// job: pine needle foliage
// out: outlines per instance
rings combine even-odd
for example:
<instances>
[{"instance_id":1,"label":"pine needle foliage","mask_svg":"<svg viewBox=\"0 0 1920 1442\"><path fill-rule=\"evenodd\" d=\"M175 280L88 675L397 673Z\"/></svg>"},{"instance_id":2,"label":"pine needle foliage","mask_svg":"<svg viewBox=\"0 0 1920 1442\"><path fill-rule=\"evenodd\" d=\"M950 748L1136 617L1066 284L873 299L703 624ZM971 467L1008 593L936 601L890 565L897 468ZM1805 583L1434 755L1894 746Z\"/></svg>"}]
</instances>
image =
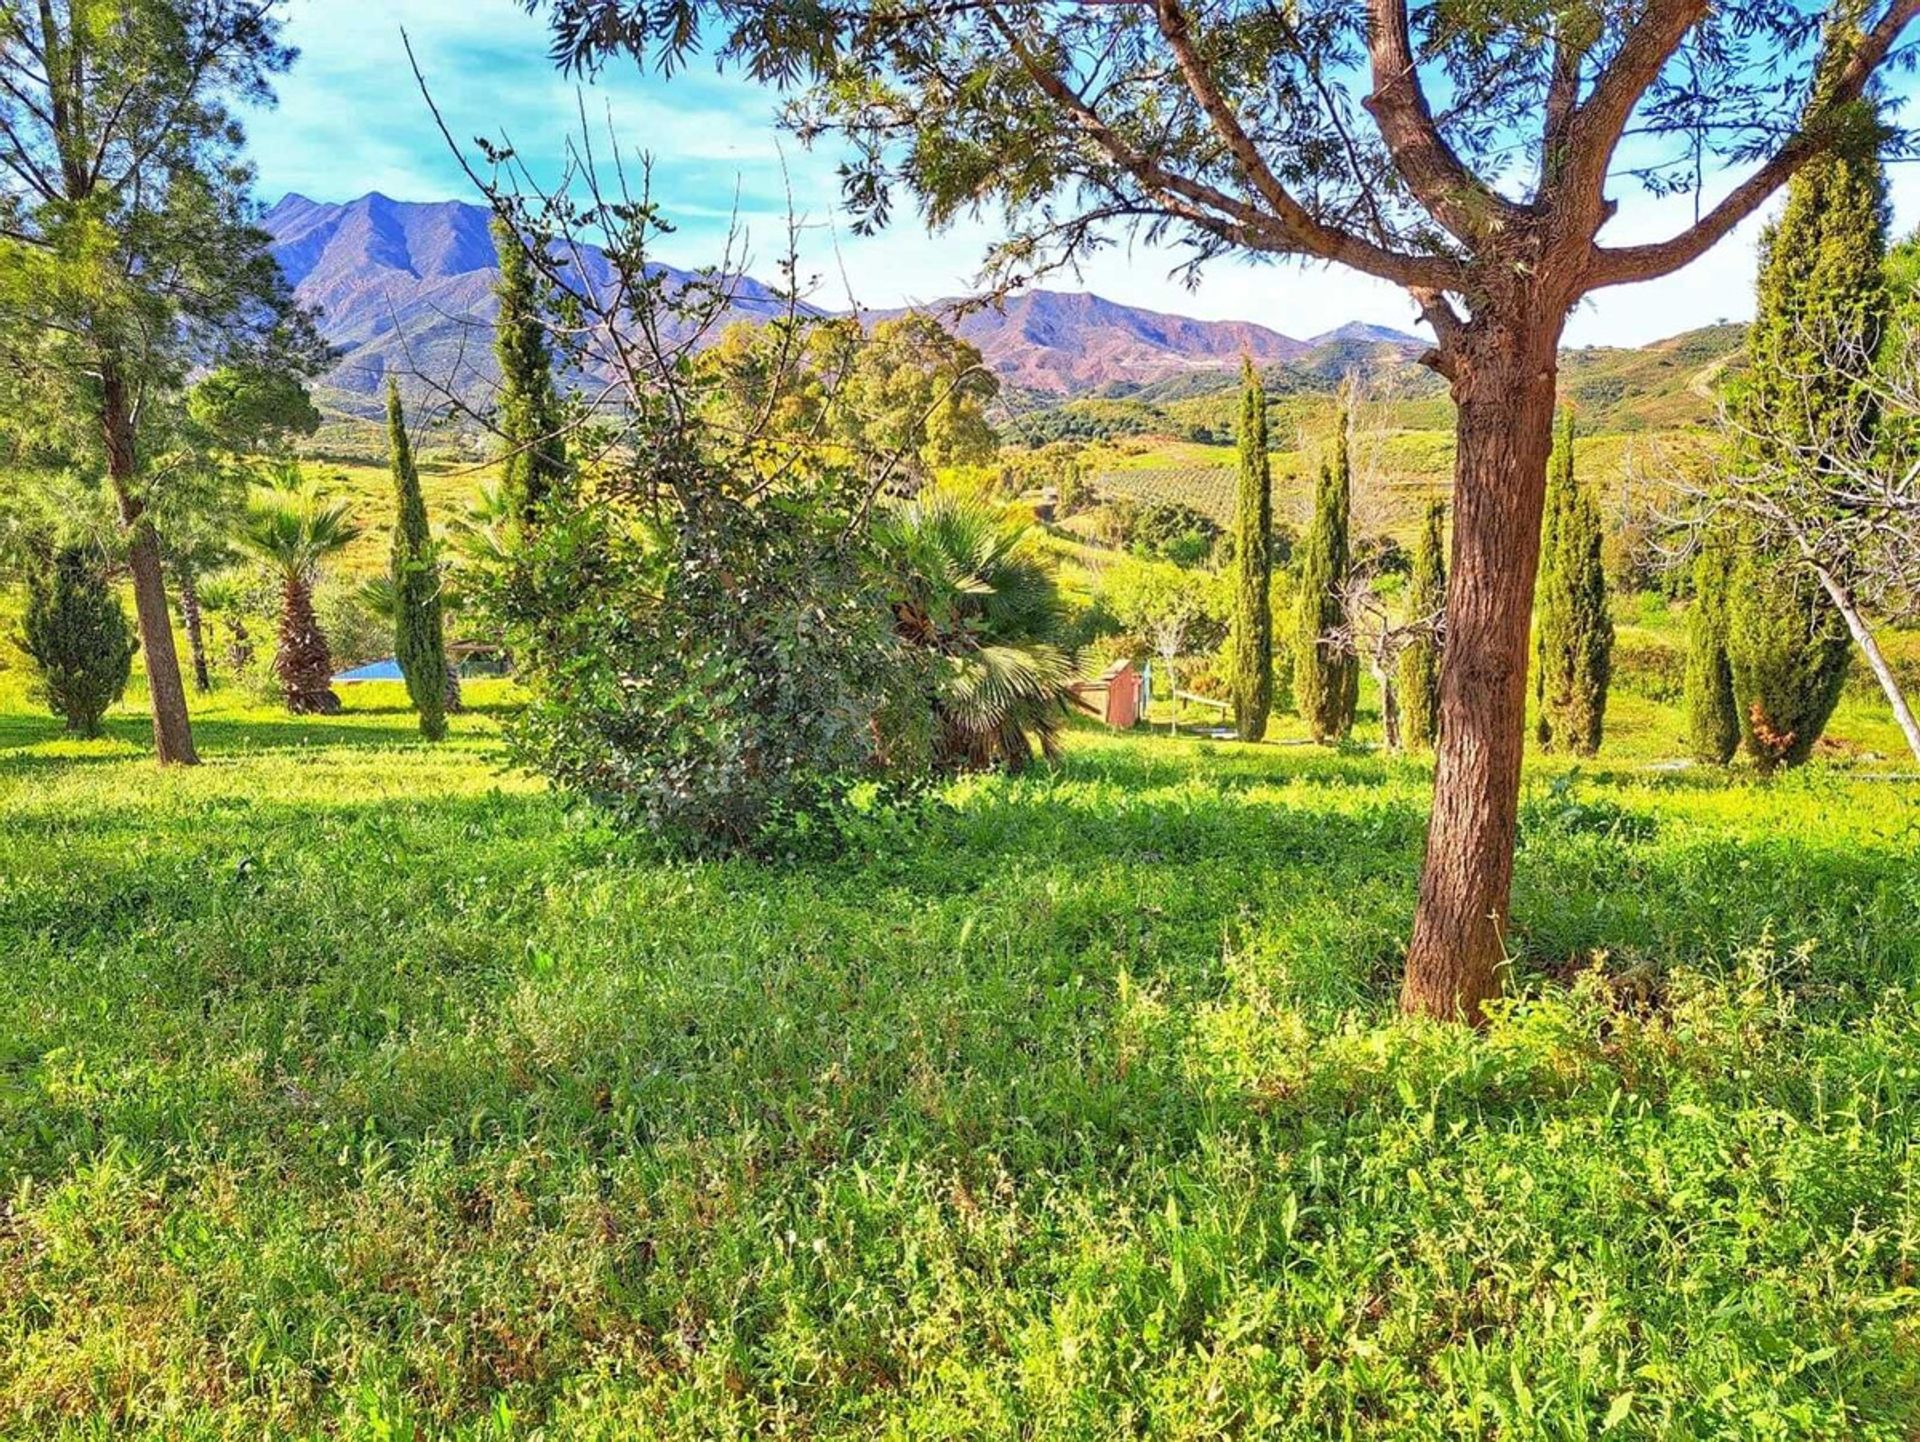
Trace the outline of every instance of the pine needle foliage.
<instances>
[{"instance_id":1,"label":"pine needle foliage","mask_svg":"<svg viewBox=\"0 0 1920 1442\"><path fill-rule=\"evenodd\" d=\"M1733 758L1742 736L1728 653L1728 598L1733 560L1725 544L1711 541L1701 549L1693 565L1694 598L1688 617L1688 658L1685 687L1690 752L1695 760L1705 765L1725 765Z\"/></svg>"},{"instance_id":2,"label":"pine needle foliage","mask_svg":"<svg viewBox=\"0 0 1920 1442\"><path fill-rule=\"evenodd\" d=\"M1411 749L1431 748L1438 737L1440 669L1443 637L1437 628L1422 630L1402 653L1399 661L1403 738ZM1414 554L1408 590L1407 609L1410 620L1441 616L1445 610L1446 560L1444 545L1445 503L1436 498L1428 505Z\"/></svg>"},{"instance_id":3,"label":"pine needle foliage","mask_svg":"<svg viewBox=\"0 0 1920 1442\"><path fill-rule=\"evenodd\" d=\"M397 381L389 379L386 401L396 509L389 572L392 587L395 655L419 720L420 732L429 740L438 741L446 736L447 665L439 567Z\"/></svg>"},{"instance_id":4,"label":"pine needle foliage","mask_svg":"<svg viewBox=\"0 0 1920 1442\"><path fill-rule=\"evenodd\" d=\"M41 571L30 576L21 643L37 669L36 691L71 733L89 738L101 735L101 717L125 692L135 646L130 622L104 576L98 555L81 546L65 546L56 551Z\"/></svg>"},{"instance_id":5,"label":"pine needle foliage","mask_svg":"<svg viewBox=\"0 0 1920 1442\"><path fill-rule=\"evenodd\" d=\"M1603 526L1597 499L1575 478L1572 412L1565 411L1549 470L1536 615L1536 658L1537 738L1545 749L1585 756L1595 755L1602 741L1614 636L1602 557Z\"/></svg>"},{"instance_id":6,"label":"pine needle foliage","mask_svg":"<svg viewBox=\"0 0 1920 1442\"><path fill-rule=\"evenodd\" d=\"M1237 732L1243 741L1260 741L1265 735L1273 702L1273 622L1271 604L1272 554L1272 489L1265 393L1251 359L1243 361L1242 408L1239 432L1238 487L1234 535L1236 582L1231 664L1231 692Z\"/></svg>"},{"instance_id":7,"label":"pine needle foliage","mask_svg":"<svg viewBox=\"0 0 1920 1442\"><path fill-rule=\"evenodd\" d=\"M495 334L495 353L502 379L495 421L502 448L502 487L519 522L535 524L548 497L565 478L568 468L565 440L566 421L553 373L553 358L533 270L517 233L497 217L492 226L500 273L495 292L499 303Z\"/></svg>"},{"instance_id":8,"label":"pine needle foliage","mask_svg":"<svg viewBox=\"0 0 1920 1442\"><path fill-rule=\"evenodd\" d=\"M1351 472L1349 450L1350 402L1343 388L1331 459L1322 464L1316 491L1312 521L1303 543L1295 628L1294 665L1296 706L1318 742L1335 744L1350 734L1357 706L1358 658L1340 636L1346 621L1343 595L1350 567Z\"/></svg>"}]
</instances>

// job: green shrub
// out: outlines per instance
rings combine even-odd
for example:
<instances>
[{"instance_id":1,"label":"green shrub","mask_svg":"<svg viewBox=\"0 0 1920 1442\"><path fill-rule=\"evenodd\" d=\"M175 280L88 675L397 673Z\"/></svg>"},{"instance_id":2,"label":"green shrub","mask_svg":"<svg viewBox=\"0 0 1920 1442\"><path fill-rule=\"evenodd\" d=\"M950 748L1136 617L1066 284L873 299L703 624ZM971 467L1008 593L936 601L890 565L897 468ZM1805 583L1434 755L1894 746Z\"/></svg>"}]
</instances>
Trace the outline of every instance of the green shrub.
<instances>
[{"instance_id":1,"label":"green shrub","mask_svg":"<svg viewBox=\"0 0 1920 1442\"><path fill-rule=\"evenodd\" d=\"M37 672L37 692L56 716L63 718L68 731L87 737L99 736L103 714L125 693L135 644L130 622L104 576L100 556L85 547L64 546L31 573L21 641Z\"/></svg>"},{"instance_id":2,"label":"green shrub","mask_svg":"<svg viewBox=\"0 0 1920 1442\"><path fill-rule=\"evenodd\" d=\"M1687 653L1663 637L1629 633L1616 637L1610 660L1610 694L1628 693L1661 704L1672 704L1684 699L1687 683Z\"/></svg>"},{"instance_id":3,"label":"green shrub","mask_svg":"<svg viewBox=\"0 0 1920 1442\"><path fill-rule=\"evenodd\" d=\"M1158 559L1184 566L1199 566L1207 560L1222 534L1222 528L1208 517L1192 507L1179 502L1155 501L1142 506L1133 517L1128 544L1135 553L1145 559Z\"/></svg>"}]
</instances>

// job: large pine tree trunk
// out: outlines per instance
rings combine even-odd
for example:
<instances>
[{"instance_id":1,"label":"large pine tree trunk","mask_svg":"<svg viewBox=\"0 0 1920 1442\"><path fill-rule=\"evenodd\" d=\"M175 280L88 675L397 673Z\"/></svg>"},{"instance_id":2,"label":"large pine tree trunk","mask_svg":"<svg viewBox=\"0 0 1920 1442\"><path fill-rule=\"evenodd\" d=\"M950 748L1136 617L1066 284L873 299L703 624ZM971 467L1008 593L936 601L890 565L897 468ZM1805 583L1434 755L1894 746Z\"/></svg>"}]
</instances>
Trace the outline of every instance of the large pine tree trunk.
<instances>
[{"instance_id":1,"label":"large pine tree trunk","mask_svg":"<svg viewBox=\"0 0 1920 1442\"><path fill-rule=\"evenodd\" d=\"M183 627L187 637L196 690L203 695L211 691L211 682L205 642L204 623L194 576L191 570L182 569L179 581L180 601Z\"/></svg>"},{"instance_id":2,"label":"large pine tree trunk","mask_svg":"<svg viewBox=\"0 0 1920 1442\"><path fill-rule=\"evenodd\" d=\"M1556 326L1546 333L1483 337L1463 359L1454 389L1458 404L1452 559L1447 591L1446 640L1441 670L1435 793L1418 904L1401 997L1402 1010L1423 1016L1478 1021L1484 1003L1499 994L1517 825L1517 806L1525 726L1529 634L1555 399Z\"/></svg>"},{"instance_id":3,"label":"large pine tree trunk","mask_svg":"<svg viewBox=\"0 0 1920 1442\"><path fill-rule=\"evenodd\" d=\"M122 530L126 535L141 647L148 683L156 757L161 765L198 765L166 594L158 541L136 490L136 460L132 411L124 381L111 361L102 365L102 424L109 477L114 491Z\"/></svg>"}]
</instances>

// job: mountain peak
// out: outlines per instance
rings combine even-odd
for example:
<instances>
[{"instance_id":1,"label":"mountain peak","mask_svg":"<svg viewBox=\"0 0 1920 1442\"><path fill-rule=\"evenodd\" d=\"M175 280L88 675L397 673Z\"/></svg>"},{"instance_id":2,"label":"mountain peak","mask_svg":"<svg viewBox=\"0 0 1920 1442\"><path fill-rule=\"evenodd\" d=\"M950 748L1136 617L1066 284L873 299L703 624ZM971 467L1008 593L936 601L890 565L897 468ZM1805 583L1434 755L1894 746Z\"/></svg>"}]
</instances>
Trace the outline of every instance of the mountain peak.
<instances>
[{"instance_id":1,"label":"mountain peak","mask_svg":"<svg viewBox=\"0 0 1920 1442\"><path fill-rule=\"evenodd\" d=\"M1360 321L1352 321L1313 337L1310 344L1315 347L1344 344L1390 345L1397 347L1419 347L1428 344L1417 336L1393 328Z\"/></svg>"},{"instance_id":2,"label":"mountain peak","mask_svg":"<svg viewBox=\"0 0 1920 1442\"><path fill-rule=\"evenodd\" d=\"M452 369L491 365L490 328L495 309L496 258L487 208L456 200L410 202L372 191L349 202L327 204L290 192L261 221L273 240L273 251L301 302L322 308L324 334L345 353L329 382L356 397L372 397L391 369ZM1415 338L1384 328L1351 323L1307 342L1248 320L1203 320L1131 306L1088 291L1034 289L986 305L955 298L916 308L938 316L974 345L1002 380L1030 390L1064 395L1119 383L1144 384L1186 376L1230 375L1244 355L1264 363L1292 362L1327 344L1418 344ZM766 319L781 306L764 286L743 278L734 305L742 319ZM900 308L859 312L869 323L904 313Z\"/></svg>"}]
</instances>

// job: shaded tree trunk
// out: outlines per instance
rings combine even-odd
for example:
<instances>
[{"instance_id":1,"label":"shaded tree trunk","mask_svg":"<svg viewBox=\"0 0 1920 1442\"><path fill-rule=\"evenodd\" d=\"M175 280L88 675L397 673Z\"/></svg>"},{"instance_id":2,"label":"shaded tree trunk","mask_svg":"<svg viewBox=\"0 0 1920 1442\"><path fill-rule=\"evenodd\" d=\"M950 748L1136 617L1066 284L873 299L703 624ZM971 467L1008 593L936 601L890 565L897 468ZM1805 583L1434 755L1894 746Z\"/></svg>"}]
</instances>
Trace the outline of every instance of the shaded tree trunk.
<instances>
[{"instance_id":1,"label":"shaded tree trunk","mask_svg":"<svg viewBox=\"0 0 1920 1442\"><path fill-rule=\"evenodd\" d=\"M1845 621L1852 636L1878 681L1893 711L1896 720L1915 758L1920 761L1920 727L1895 674L1878 645L1877 640L1847 588L1824 566L1814 566L1815 574Z\"/></svg>"},{"instance_id":2,"label":"shaded tree trunk","mask_svg":"<svg viewBox=\"0 0 1920 1442\"><path fill-rule=\"evenodd\" d=\"M187 637L196 690L203 695L212 690L206 650L203 619L195 579L191 571L182 569L179 581L180 603L183 626Z\"/></svg>"},{"instance_id":3,"label":"shaded tree trunk","mask_svg":"<svg viewBox=\"0 0 1920 1442\"><path fill-rule=\"evenodd\" d=\"M160 765L198 765L166 594L158 539L144 515L144 507L135 489L136 459L132 410L124 381L112 361L103 361L101 418L109 478L114 491L121 528L126 537L143 661L147 677L156 756Z\"/></svg>"},{"instance_id":4,"label":"shaded tree trunk","mask_svg":"<svg viewBox=\"0 0 1920 1442\"><path fill-rule=\"evenodd\" d=\"M251 636L241 614L230 614L227 622L230 635L230 642L228 648L228 659L236 675L243 676L253 661L254 653Z\"/></svg>"},{"instance_id":5,"label":"shaded tree trunk","mask_svg":"<svg viewBox=\"0 0 1920 1442\"><path fill-rule=\"evenodd\" d=\"M449 657L445 670L444 709L449 714L458 714L464 710L463 697L457 663Z\"/></svg>"},{"instance_id":6,"label":"shaded tree trunk","mask_svg":"<svg viewBox=\"0 0 1920 1442\"><path fill-rule=\"evenodd\" d=\"M1517 826L1517 805L1524 741L1530 624L1555 402L1557 324L1534 328L1482 332L1460 353L1453 391L1457 404L1454 535L1447 593L1447 643L1442 657L1434 803L1401 1001L1404 1012L1446 1019L1480 1020L1483 1004L1499 993Z\"/></svg>"},{"instance_id":7,"label":"shaded tree trunk","mask_svg":"<svg viewBox=\"0 0 1920 1442\"><path fill-rule=\"evenodd\" d=\"M342 709L340 700L331 687L331 657L329 645L315 615L311 587L304 579L289 576L283 584L282 607L274 666L288 709L295 714L336 714Z\"/></svg>"}]
</instances>

